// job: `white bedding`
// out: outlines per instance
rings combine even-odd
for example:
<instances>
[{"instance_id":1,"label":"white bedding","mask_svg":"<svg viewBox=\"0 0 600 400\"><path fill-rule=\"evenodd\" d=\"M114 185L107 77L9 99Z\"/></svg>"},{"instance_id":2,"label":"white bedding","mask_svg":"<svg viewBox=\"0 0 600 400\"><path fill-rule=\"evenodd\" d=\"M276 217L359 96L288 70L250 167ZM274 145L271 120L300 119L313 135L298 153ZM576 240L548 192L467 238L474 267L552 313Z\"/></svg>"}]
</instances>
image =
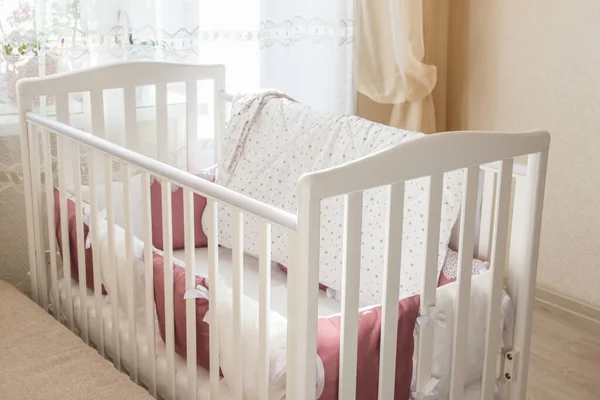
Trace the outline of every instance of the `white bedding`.
<instances>
[{"instance_id":1,"label":"white bedding","mask_svg":"<svg viewBox=\"0 0 600 400\"><path fill-rule=\"evenodd\" d=\"M273 263L271 270L271 309L281 315L287 317L287 276L276 263ZM259 295L259 265L257 259L249 255L245 255L243 272L244 280L244 294L253 300L258 301ZM219 270L222 283L228 287L232 287L232 251L226 248L219 247ZM318 312L319 316L327 316L339 313L341 310L341 306L340 302L332 298L328 298L323 290L319 292ZM208 252L207 248L197 248L195 251L195 273L204 276L208 276ZM180 260L185 260L185 250L175 250L173 255Z\"/></svg>"},{"instance_id":2,"label":"white bedding","mask_svg":"<svg viewBox=\"0 0 600 400\"><path fill-rule=\"evenodd\" d=\"M155 330L156 345L157 387L158 394L163 398L170 400L166 367L166 347L160 336L156 325ZM138 362L139 381L148 387L152 381L150 366L148 359L147 344L148 336L144 325L138 325L137 330ZM105 350L108 356L112 357L115 353L115 342L112 327L110 303L106 302L103 305L103 322L105 342ZM175 353L176 383L176 399L182 399L187 397L187 376L186 361ZM120 320L121 359L124 369L129 370L133 364L132 355L128 348L128 318L122 313ZM100 332L96 320L93 291L88 290L84 304L87 306L90 341L97 345L100 340ZM208 371L198 366L197 371L197 400L210 400L210 383ZM81 326L81 319L79 311L80 303L78 284L75 280L71 282L74 308L74 317L77 327ZM465 400L480 400L481 381L477 381L465 387ZM220 385L220 400L233 400L233 394L223 379ZM59 283L61 300L61 313L66 316L66 310L65 306L66 300L65 282L63 278ZM444 399L448 397L438 397L439 400Z\"/></svg>"},{"instance_id":3,"label":"white bedding","mask_svg":"<svg viewBox=\"0 0 600 400\"><path fill-rule=\"evenodd\" d=\"M114 226L115 237L121 239L117 241L115 263L107 259L106 234L106 224L102 221L98 228L100 240L93 245L95 249L99 249L101 254L99 258L103 281L110 295L112 290L118 290L122 315L121 331L125 341L128 334L126 327L127 291L132 289L127 285L129 277L123 238L123 228ZM144 284L144 264L141 259L143 243L134 238L134 263L136 314L139 321L145 321ZM451 351L453 324L445 328L436 327L436 348L433 353L439 355L434 363L434 372L441 374L449 370L449 359ZM272 310L283 316L287 315L287 290L286 277L277 264L272 264ZM483 328L481 312L488 308L478 300L473 302L469 330L478 332L479 336L473 340L469 339L470 346L475 349L472 365L478 365L482 362L480 350L484 342L484 336L480 334ZM258 260L251 256L244 256L244 294L253 300L258 301ZM225 286L231 287L232 268L231 263L231 250L221 247L219 251L219 263L221 279ZM455 284L438 289L438 308L452 316L449 310L454 303L453 299L456 295ZM339 313L341 304L336 300L329 298L321 290L319 301L319 316L326 316ZM208 252L206 248L197 248L195 252L196 265L195 270L197 274L208 276ZM144 357L146 344L145 326L140 326L138 334L140 337L138 343L140 357ZM185 379L185 361L176 355L179 360L178 380ZM449 376L441 376L440 390L442 394L447 390ZM107 305L105 311L106 327L110 327L110 309ZM185 251L174 251L174 256L181 260L185 260ZM90 321L94 312L93 298L90 291L88 301L91 308ZM157 348L161 348L164 359L164 344L157 333ZM206 371L200 368L198 374L208 380ZM221 337L222 343L227 343L227 338L231 339L230 334ZM117 272L119 284L116 288L114 276ZM479 277L475 277L473 287L481 287L475 283ZM490 293L483 290L479 296L483 296ZM179 390L185 390L185 385L178 385ZM222 348L226 353L232 346ZM476 378L469 383L477 382ZM224 334L231 333L224 330ZM109 347L114 345L108 342ZM165 363L162 368L167 368ZM78 312L74 316L79 317Z\"/></svg>"},{"instance_id":4,"label":"white bedding","mask_svg":"<svg viewBox=\"0 0 600 400\"><path fill-rule=\"evenodd\" d=\"M292 213L297 214L297 182L303 174L339 165L390 147L421 137L422 133L406 131L374 123L358 117L319 112L285 98L279 98L270 92L235 97L226 133L220 139L220 158L216 183ZM387 213L388 193L386 188L376 188L364 192L360 292L360 299L373 305L381 302L384 257L385 217ZM429 179L417 179L406 183L400 293L402 297L419 292L424 252ZM339 196L321 201L321 247L319 269L319 282L339 292L341 288L343 220L343 198ZM462 192L462 175L459 170L444 174L439 251L439 271L442 265L449 240L459 210ZM272 225L272 259L288 266L287 231L279 226ZM221 204L219 210L219 243L230 248L231 242L233 213L230 208ZM248 216L244 226L245 250L251 254L258 254L258 221Z\"/></svg>"},{"instance_id":5,"label":"white bedding","mask_svg":"<svg viewBox=\"0 0 600 400\"><path fill-rule=\"evenodd\" d=\"M148 359L147 344L148 339L143 310L137 310L138 319L137 332L138 364L140 380L147 386L151 381L150 365L146 360ZM274 263L271 272L272 283L271 292L272 310L283 316L287 316L287 293L286 274ZM132 364L132 353L128 351L129 343L128 317L126 311L126 285L119 285L120 321L119 325L121 337L122 364L125 369L130 370ZM157 390L162 397L169 399L166 369L166 347L160 336L157 321L155 327L155 339L157 355ZM250 256L244 256L244 294L253 300L258 301L258 260ZM112 357L116 353L112 327L111 308L108 296L105 296L103 306L103 318L106 353ZM90 338L93 343L98 344L100 340L100 334L96 320L95 303L93 291L88 289L85 304L88 310L88 322ZM232 271L232 252L228 249L219 247L219 265L221 281L226 287L231 287ZM186 360L175 353L176 381L177 398L186 398L187 389ZM319 301L319 315L324 316L339 313L341 309L340 302L326 297L325 292L321 291ZM197 389L198 399L209 399L209 373L203 368L198 366L197 379ZM208 248L196 248L195 253L195 273L206 277L208 273ZM81 326L79 287L78 282L72 281L72 301L74 305L74 317L77 326ZM116 254L120 283L126 275L124 262L125 256L122 251ZM62 315L68 315L65 306L66 300L65 280L61 279L59 283ZM234 398L224 379L221 385L221 399L226 400ZM144 293L140 293L143 286L143 279L139 279L136 288L138 304L144 304ZM174 251L174 256L181 260L185 258L185 250ZM119 231L120 227L115 227L115 232Z\"/></svg>"},{"instance_id":6,"label":"white bedding","mask_svg":"<svg viewBox=\"0 0 600 400\"><path fill-rule=\"evenodd\" d=\"M144 319L142 323L138 322L137 330L138 364L139 380L147 386L151 383L150 364L148 360L147 344L148 336ZM171 399L168 395L168 380L166 372L166 350L165 345L160 336L157 323L155 325L155 341L157 360L157 389L160 396L166 399ZM275 311L285 315L286 285L279 279L286 276L275 267L273 274L272 306ZM133 363L129 343L128 317L122 310L120 316L121 353L122 365L126 370L130 370ZM103 305L103 321L106 353L112 357L115 353L114 333L112 329L111 306L106 296ZM245 294L256 301L258 294L255 284L258 280L258 271L256 259L247 256L245 261L250 265L244 271ZM100 332L98 328L95 310L94 296L92 290L87 290L87 297L84 303L87 307L89 332L91 342L98 345L100 338ZM187 393L187 376L185 359L175 353L176 383L176 398L185 398ZM197 399L209 399L209 373L203 367L197 367ZM220 270L222 281L226 286L230 286L231 272L231 253L226 249L220 249ZM339 312L340 304L332 299L327 299L322 292L319 302L319 315L327 315ZM77 327L81 326L79 285L76 281L72 281L72 301L74 305L74 317ZM465 400L478 400L480 391L480 381L476 380L465 388ZM196 249L197 271L202 271L207 264L207 249ZM66 301L65 279L59 282L61 302L61 313L66 316ZM223 379L220 386L220 399L227 400L232 399L233 395ZM443 358L451 349L440 349ZM444 331L438 328L436 332L436 337ZM177 252L180 258L183 252ZM443 395L438 399L444 399Z\"/></svg>"}]
</instances>

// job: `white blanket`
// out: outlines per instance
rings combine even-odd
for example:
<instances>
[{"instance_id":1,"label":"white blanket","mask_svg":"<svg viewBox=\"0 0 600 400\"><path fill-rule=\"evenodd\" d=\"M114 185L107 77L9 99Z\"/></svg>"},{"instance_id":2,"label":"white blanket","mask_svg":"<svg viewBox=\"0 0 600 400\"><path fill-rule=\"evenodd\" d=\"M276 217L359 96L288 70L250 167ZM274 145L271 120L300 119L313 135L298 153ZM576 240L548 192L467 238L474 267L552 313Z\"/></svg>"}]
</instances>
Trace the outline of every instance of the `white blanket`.
<instances>
[{"instance_id":1,"label":"white blanket","mask_svg":"<svg viewBox=\"0 0 600 400\"><path fill-rule=\"evenodd\" d=\"M318 112L271 91L252 95L237 96L233 103L231 119L224 137L220 139L221 159L217 183L292 213L297 213L296 193L298 180L302 174L342 164L372 153L422 136L424 134L401 130L374 123L357 117ZM365 191L363 211L363 235L360 296L363 304L380 302L384 255L385 221L388 197L385 187ZM426 216L426 201L429 179L419 179L406 183L404 232L401 283L401 296L407 296L417 292L420 285L425 246ZM321 244L319 281L338 292L341 288L343 213L343 198L339 196L323 200L321 207ZM458 214L461 197L462 173L454 172L445 174L442 206L439 269L442 265L451 231ZM287 230L273 225L272 240L272 256L274 260L289 267ZM221 204L219 219L219 239L221 245L231 247L232 223L232 209ZM246 252L257 255L259 226L256 220L246 215L244 242Z\"/></svg>"}]
</instances>

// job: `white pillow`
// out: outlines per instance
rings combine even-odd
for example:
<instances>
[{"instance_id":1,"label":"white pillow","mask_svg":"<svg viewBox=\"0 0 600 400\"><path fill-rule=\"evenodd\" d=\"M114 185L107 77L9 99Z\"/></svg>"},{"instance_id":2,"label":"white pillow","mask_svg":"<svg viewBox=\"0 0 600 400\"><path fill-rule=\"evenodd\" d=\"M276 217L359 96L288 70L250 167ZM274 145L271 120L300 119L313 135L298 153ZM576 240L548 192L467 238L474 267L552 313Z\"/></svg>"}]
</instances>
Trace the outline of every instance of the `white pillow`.
<instances>
[{"instance_id":1,"label":"white pillow","mask_svg":"<svg viewBox=\"0 0 600 400\"><path fill-rule=\"evenodd\" d=\"M220 143L221 157L217 183L293 214L297 213L297 182L302 174L342 164L386 148L421 137L422 133L410 132L378 124L356 117L317 112L305 106L282 99L269 100L248 129L250 113L245 107L252 101L245 98L233 104L231 119ZM384 259L385 218L387 214L388 192L384 187L365 191L363 206L363 236L360 289L361 302L365 304L380 304ZM425 217L427 213L425 201L428 185L428 179L418 179L406 183L404 231L400 295L404 297L419 292L424 255ZM319 269L319 281L328 287L339 291L341 287L343 220L343 198L339 196L321 202L321 247ZM457 171L445 174L442 207L441 232L439 248L439 268L441 269L451 232L459 211L462 192L462 173ZM272 224L272 260L289 267L287 230ZM226 247L232 247L233 209L221 206L219 210L219 243ZM245 252L258 255L259 224L255 218L245 214L244 237Z\"/></svg>"},{"instance_id":2,"label":"white pillow","mask_svg":"<svg viewBox=\"0 0 600 400\"><path fill-rule=\"evenodd\" d=\"M258 370L258 363L260 358L259 349L259 326L258 303L247 296L243 296L242 309L242 346L244 371L242 379L244 383L244 399L250 400L259 399L259 391L257 378ZM219 291L219 307L220 367L229 387L234 389L238 379L237 370L237 359L234 350L233 312L232 293L231 289L221 284ZM281 400L285 399L285 374L281 375L281 370L285 370L285 364L287 329L287 320L272 310L269 315L270 324L269 329L269 353L271 378L270 391L270 399ZM204 319L210 323L210 307ZM279 361L283 359L283 366Z\"/></svg>"},{"instance_id":3,"label":"white pillow","mask_svg":"<svg viewBox=\"0 0 600 400\"><path fill-rule=\"evenodd\" d=\"M98 222L98 243L92 243L93 252L98 252L100 264L93 267L101 269L102 282L108 294L109 301L113 301L118 292L118 303L120 310L128 316L128 295L133 290L136 323L145 323L145 274L144 251L144 243L134 236L132 250L133 265L128 265L124 229L117 225L113 226L114 236L114 259L109 258L109 240L106 219ZM133 285L129 285L133 274Z\"/></svg>"},{"instance_id":4,"label":"white pillow","mask_svg":"<svg viewBox=\"0 0 600 400\"><path fill-rule=\"evenodd\" d=\"M142 188L141 174L138 174L130 177L130 206L132 221L132 234L138 238L144 238L143 225ZM112 205L114 212L115 224L121 227L125 226L123 191L123 183L115 181L112 184ZM96 185L96 206L99 211L106 209L106 186L103 182ZM91 198L89 186L82 185L81 192L82 196L82 200L89 204ZM67 193L74 194L74 187L70 185L67 189Z\"/></svg>"},{"instance_id":5,"label":"white pillow","mask_svg":"<svg viewBox=\"0 0 600 400\"><path fill-rule=\"evenodd\" d=\"M436 389L439 396L447 396L450 391L452 355L453 351L454 330L456 307L458 303L458 281L437 288L435 309L432 315L445 316L444 324L433 322L434 330L433 358L432 377L439 379ZM465 372L465 386L482 379L485 349L488 305L491 298L491 286L492 271L486 271L478 275L472 277L469 318L468 325L467 352ZM507 345L512 332L513 305L508 295L504 292L502 303L502 311L501 336ZM415 345L415 360L417 355L418 343ZM418 333L415 340L418 342Z\"/></svg>"}]
</instances>

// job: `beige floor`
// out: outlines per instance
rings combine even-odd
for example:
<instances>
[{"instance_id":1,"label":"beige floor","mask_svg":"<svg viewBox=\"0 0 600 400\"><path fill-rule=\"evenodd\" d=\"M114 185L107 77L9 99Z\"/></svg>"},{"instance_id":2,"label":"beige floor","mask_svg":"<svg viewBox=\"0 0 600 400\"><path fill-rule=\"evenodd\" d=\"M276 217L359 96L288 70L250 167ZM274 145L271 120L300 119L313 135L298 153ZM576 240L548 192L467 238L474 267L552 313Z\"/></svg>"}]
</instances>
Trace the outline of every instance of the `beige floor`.
<instances>
[{"instance_id":1,"label":"beige floor","mask_svg":"<svg viewBox=\"0 0 600 400\"><path fill-rule=\"evenodd\" d=\"M534 315L534 325L532 341L532 352L529 377L528 400L600 400L600 324L542 304L537 304Z\"/></svg>"}]
</instances>

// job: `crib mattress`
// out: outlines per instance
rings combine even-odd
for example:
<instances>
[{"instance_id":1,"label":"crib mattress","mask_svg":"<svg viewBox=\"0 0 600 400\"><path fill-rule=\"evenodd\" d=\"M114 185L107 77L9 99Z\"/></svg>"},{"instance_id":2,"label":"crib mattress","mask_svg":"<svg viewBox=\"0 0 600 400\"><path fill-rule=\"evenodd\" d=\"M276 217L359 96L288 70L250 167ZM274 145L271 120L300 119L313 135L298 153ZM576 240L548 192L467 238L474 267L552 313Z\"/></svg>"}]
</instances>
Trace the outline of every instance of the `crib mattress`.
<instances>
[{"instance_id":1,"label":"crib mattress","mask_svg":"<svg viewBox=\"0 0 600 400\"><path fill-rule=\"evenodd\" d=\"M277 263L273 263L271 267L271 309L285 317L287 316L287 278L286 274ZM257 258L249 255L244 255L243 265L244 287L244 294L255 301L259 302L259 263ZM219 247L219 274L223 283L230 287L232 286L232 273L233 269L232 252L229 248ZM339 313L341 312L341 302L333 298L329 298L324 290L319 291L318 312L319 316L327 316ZM208 248L197 248L195 251L195 273L204 276L208 276ZM174 256L180 260L185 261L185 250L174 251Z\"/></svg>"},{"instance_id":2,"label":"crib mattress","mask_svg":"<svg viewBox=\"0 0 600 400\"><path fill-rule=\"evenodd\" d=\"M142 388L130 381L128 377L114 369L111 364L82 342L79 338L19 291L0 279L0 397L13 400L56 399L67 400L92 398L107 399L113 398L142 399L151 399L150 395Z\"/></svg>"}]
</instances>

